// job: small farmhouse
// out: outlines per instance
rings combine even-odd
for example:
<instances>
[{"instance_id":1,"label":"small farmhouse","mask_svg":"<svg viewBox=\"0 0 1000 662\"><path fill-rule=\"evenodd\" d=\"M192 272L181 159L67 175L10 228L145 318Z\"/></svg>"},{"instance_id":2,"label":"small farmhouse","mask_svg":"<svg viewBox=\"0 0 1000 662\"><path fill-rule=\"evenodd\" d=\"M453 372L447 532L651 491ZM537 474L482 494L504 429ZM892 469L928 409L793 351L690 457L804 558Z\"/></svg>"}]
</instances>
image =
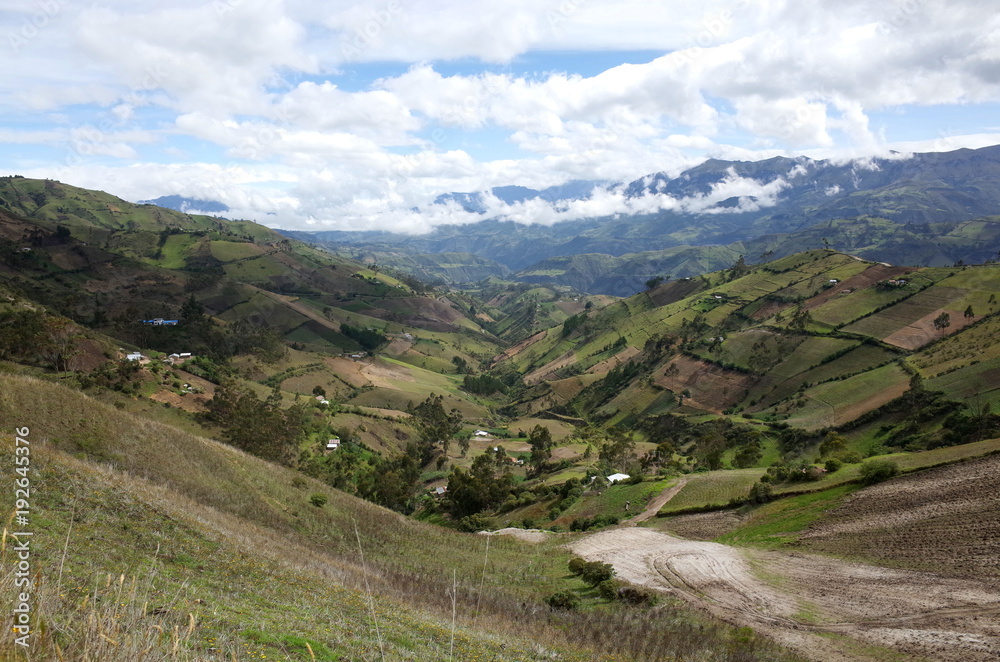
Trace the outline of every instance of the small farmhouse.
<instances>
[{"instance_id":1,"label":"small farmhouse","mask_svg":"<svg viewBox=\"0 0 1000 662\"><path fill-rule=\"evenodd\" d=\"M326 447L327 450L337 450L341 444L339 437L333 437L328 440Z\"/></svg>"},{"instance_id":2,"label":"small farmhouse","mask_svg":"<svg viewBox=\"0 0 1000 662\"><path fill-rule=\"evenodd\" d=\"M617 473L609 476L607 478L610 483L614 483L626 480L630 478L630 475L621 473Z\"/></svg>"}]
</instances>

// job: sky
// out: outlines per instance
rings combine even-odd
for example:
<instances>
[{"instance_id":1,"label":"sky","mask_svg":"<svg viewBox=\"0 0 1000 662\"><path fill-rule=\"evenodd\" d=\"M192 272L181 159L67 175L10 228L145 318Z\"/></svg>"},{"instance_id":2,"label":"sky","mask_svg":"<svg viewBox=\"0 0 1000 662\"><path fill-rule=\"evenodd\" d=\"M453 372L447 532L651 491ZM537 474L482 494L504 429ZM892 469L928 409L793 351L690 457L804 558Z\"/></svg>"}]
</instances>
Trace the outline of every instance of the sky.
<instances>
[{"instance_id":1,"label":"sky","mask_svg":"<svg viewBox=\"0 0 1000 662\"><path fill-rule=\"evenodd\" d=\"M232 216L287 229L391 230L418 234L441 224L482 220L452 204L431 204L442 193L518 185L539 189L573 180L631 181L656 171L674 175L709 158L755 160L779 155L846 160L1000 144L1000 11L978 0L383 0L364 2L296 0L1 0L0 13L0 173L54 179L135 201L173 194L226 203ZM527 223L555 223L594 215L704 206L700 201L663 199L629 200L619 191L599 191L588 200L554 206L544 199L513 205L488 197L489 214ZM764 200L775 199L788 181L732 181L714 196L737 190Z\"/></svg>"}]
</instances>

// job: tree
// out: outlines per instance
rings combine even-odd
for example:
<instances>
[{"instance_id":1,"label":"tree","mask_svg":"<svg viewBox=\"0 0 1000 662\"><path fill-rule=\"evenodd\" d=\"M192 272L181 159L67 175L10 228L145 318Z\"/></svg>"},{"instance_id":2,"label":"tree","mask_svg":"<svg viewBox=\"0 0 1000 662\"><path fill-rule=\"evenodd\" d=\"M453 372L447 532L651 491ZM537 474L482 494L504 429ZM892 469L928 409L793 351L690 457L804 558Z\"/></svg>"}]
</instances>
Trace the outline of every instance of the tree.
<instances>
[{"instance_id":1,"label":"tree","mask_svg":"<svg viewBox=\"0 0 1000 662\"><path fill-rule=\"evenodd\" d=\"M964 312L964 317L967 318L971 318L975 316L975 314L972 305L970 305L972 304L968 305Z\"/></svg>"},{"instance_id":2,"label":"tree","mask_svg":"<svg viewBox=\"0 0 1000 662\"><path fill-rule=\"evenodd\" d=\"M946 312L942 312L938 317L934 319L933 323L936 330L941 331L950 326L950 315Z\"/></svg>"},{"instance_id":3,"label":"tree","mask_svg":"<svg viewBox=\"0 0 1000 662\"><path fill-rule=\"evenodd\" d=\"M316 396L320 396L325 398L326 394L325 389L320 385L318 385L313 388L312 393Z\"/></svg>"},{"instance_id":4,"label":"tree","mask_svg":"<svg viewBox=\"0 0 1000 662\"><path fill-rule=\"evenodd\" d=\"M501 505L514 487L514 482L505 453L497 453L486 453L477 457L468 472L458 466L453 468L448 481L447 503L449 511L457 520Z\"/></svg>"},{"instance_id":5,"label":"tree","mask_svg":"<svg viewBox=\"0 0 1000 662\"><path fill-rule=\"evenodd\" d=\"M192 294L181 307L181 320L187 323L191 323L201 319L204 315L204 309L203 307Z\"/></svg>"},{"instance_id":6,"label":"tree","mask_svg":"<svg viewBox=\"0 0 1000 662\"><path fill-rule=\"evenodd\" d=\"M249 453L273 462L289 465L293 465L297 458L298 442L304 431L305 414L303 405L296 405L286 411L280 407L281 393L273 391L266 401L261 401L249 387L230 379L225 381L216 389L214 397L208 404L207 418L223 427L223 436L231 444Z\"/></svg>"},{"instance_id":7,"label":"tree","mask_svg":"<svg viewBox=\"0 0 1000 662\"><path fill-rule=\"evenodd\" d=\"M540 472L541 468L551 457L551 449L553 445L551 434L548 428L537 424L530 432L528 438L528 442L532 449L529 462L534 468L536 472Z\"/></svg>"},{"instance_id":8,"label":"tree","mask_svg":"<svg viewBox=\"0 0 1000 662\"><path fill-rule=\"evenodd\" d=\"M458 409L453 408L450 412L446 412L443 404L444 398L440 395L431 394L427 399L412 409L411 413L423 446L422 453L425 463L431 459L434 447L439 444L443 452L447 453L452 438L462 429L462 416Z\"/></svg>"},{"instance_id":9,"label":"tree","mask_svg":"<svg viewBox=\"0 0 1000 662\"><path fill-rule=\"evenodd\" d=\"M664 282L664 276L657 276L650 279L645 282L645 290L651 290Z\"/></svg>"}]
</instances>

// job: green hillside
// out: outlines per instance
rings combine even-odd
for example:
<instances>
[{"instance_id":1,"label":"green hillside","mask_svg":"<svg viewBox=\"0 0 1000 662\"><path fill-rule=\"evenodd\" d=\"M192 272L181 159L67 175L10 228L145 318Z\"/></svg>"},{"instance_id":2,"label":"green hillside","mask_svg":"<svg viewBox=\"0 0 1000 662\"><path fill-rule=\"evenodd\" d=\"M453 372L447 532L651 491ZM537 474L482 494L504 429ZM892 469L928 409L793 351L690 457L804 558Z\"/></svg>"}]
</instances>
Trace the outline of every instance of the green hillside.
<instances>
[{"instance_id":1,"label":"green hillside","mask_svg":"<svg viewBox=\"0 0 1000 662\"><path fill-rule=\"evenodd\" d=\"M651 650L670 656L697 649L697 659L722 659L731 630L671 611L636 613L622 609L580 614L523 608L563 585L567 552L550 544L532 545L507 537L486 538L426 525L348 496L321 483L205 439L119 411L53 382L0 375L0 419L5 429L18 428L31 450L33 565L47 579L31 597L47 624L35 634L34 653L45 658L121 660L150 659L328 659L455 659L543 660L555 654L566 660L640 659ZM13 465L14 435L3 433L3 457ZM1 582L13 590L13 565L7 563ZM774 649L761 640L760 654L776 660ZM14 644L4 641L5 656Z\"/></svg>"}]
</instances>

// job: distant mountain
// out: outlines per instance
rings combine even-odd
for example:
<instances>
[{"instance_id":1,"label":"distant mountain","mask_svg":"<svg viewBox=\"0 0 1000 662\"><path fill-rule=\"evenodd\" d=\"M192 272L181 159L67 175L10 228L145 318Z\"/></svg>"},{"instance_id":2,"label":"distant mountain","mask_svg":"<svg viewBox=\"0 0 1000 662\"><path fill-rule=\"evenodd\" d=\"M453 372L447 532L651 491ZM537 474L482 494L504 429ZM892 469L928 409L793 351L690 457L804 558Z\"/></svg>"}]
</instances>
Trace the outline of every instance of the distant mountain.
<instances>
[{"instance_id":1,"label":"distant mountain","mask_svg":"<svg viewBox=\"0 0 1000 662\"><path fill-rule=\"evenodd\" d=\"M509 205L540 198L551 203L567 200L587 199L595 188L607 187L610 183L602 180L571 180L563 184L538 190L520 186L501 186L490 189L489 193L503 202ZM452 192L438 196L433 204L443 204L454 202L460 205L466 212L485 214L488 208L486 202L487 195L483 192Z\"/></svg>"},{"instance_id":2,"label":"distant mountain","mask_svg":"<svg viewBox=\"0 0 1000 662\"><path fill-rule=\"evenodd\" d=\"M770 251L773 257L824 246L903 264L932 265L976 260L1000 251L1000 237L964 226L960 237L951 234L956 226L1000 214L1000 145L974 150L969 149L845 162L778 157L756 162L709 160L674 177L660 171L618 186L633 209L657 208L648 202L672 204L672 209L640 213L619 213L544 226L520 224L493 217L479 223L442 226L423 236L384 233L323 232L283 234L335 248L349 245L377 256L381 253L469 253L496 262L534 282L561 269L543 261L582 255L627 256L666 250L695 270L726 267L715 260L732 253L752 256ZM591 271L585 267L571 278L574 288L589 282L590 292L630 294L649 272ZM519 187L496 187L490 193L509 204L542 197L556 201L583 196L601 182L573 182L541 191ZM436 202L455 201L468 211L484 213L486 196L479 193L452 193L439 196ZM711 260L702 260L691 247L729 247L725 252L710 248ZM589 258L579 264L608 264ZM683 268L672 275L693 275Z\"/></svg>"},{"instance_id":3,"label":"distant mountain","mask_svg":"<svg viewBox=\"0 0 1000 662\"><path fill-rule=\"evenodd\" d=\"M187 213L221 213L230 211L230 207L221 202L183 197L178 195L170 195L168 196L162 196L155 199L139 201L138 204L151 204Z\"/></svg>"}]
</instances>

